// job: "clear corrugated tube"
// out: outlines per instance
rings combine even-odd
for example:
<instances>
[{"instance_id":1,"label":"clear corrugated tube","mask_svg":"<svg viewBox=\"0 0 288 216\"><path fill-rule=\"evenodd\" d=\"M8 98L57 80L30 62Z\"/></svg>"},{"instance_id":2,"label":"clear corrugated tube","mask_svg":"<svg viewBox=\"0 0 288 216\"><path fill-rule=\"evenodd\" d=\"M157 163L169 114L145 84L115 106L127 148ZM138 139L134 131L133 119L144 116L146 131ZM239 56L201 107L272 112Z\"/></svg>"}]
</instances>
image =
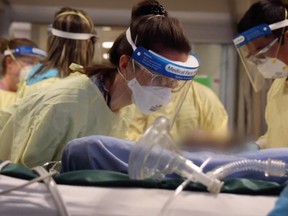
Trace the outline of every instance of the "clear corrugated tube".
<instances>
[{"instance_id":1,"label":"clear corrugated tube","mask_svg":"<svg viewBox=\"0 0 288 216\"><path fill-rule=\"evenodd\" d=\"M270 160L272 159L265 160L261 160L246 159L242 160L230 163L217 168L207 173L208 174L218 179L219 180L221 180L230 175L236 173L244 171L249 171L262 172L267 176L273 176L282 177L286 175L287 173L287 166L285 162L278 160Z\"/></svg>"}]
</instances>

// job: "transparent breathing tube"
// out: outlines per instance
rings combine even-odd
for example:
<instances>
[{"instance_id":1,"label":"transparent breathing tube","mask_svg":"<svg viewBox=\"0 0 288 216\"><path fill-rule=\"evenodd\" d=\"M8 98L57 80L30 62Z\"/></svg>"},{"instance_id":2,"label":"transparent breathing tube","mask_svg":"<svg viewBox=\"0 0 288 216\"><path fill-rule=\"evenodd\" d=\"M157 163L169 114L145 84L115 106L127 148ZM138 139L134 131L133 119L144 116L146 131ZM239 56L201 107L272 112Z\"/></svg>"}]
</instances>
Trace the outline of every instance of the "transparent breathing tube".
<instances>
[{"instance_id":1,"label":"transparent breathing tube","mask_svg":"<svg viewBox=\"0 0 288 216\"><path fill-rule=\"evenodd\" d=\"M190 182L194 180L192 179L188 178L180 184L176 189L174 193L170 196L164 204L159 213L158 216L163 216L167 215L169 208L175 200L176 198ZM204 168L209 162L212 158L210 157L206 159L200 167L201 170L205 169Z\"/></svg>"},{"instance_id":2,"label":"transparent breathing tube","mask_svg":"<svg viewBox=\"0 0 288 216\"><path fill-rule=\"evenodd\" d=\"M207 173L209 175L220 180L221 180L228 176L232 174L241 172L246 171L250 171L261 172L265 174L266 177L271 176L282 177L287 176L288 172L288 166L285 162L278 160L274 160L270 159L266 160L261 160L245 159L243 160L235 161L217 168Z\"/></svg>"},{"instance_id":3,"label":"transparent breathing tube","mask_svg":"<svg viewBox=\"0 0 288 216\"><path fill-rule=\"evenodd\" d=\"M152 178L162 180L167 174L174 173L186 178L186 179L176 190L165 203L161 209L159 216L167 215L167 209L184 188L192 181L201 183L206 186L208 191L214 193L219 193L223 184L222 179L234 173L245 171L263 172L267 176L272 176L283 177L288 175L288 166L285 162L277 160L262 160L244 159L221 166L207 173L203 173L202 171L204 167L210 160L206 160L200 167L196 166L193 162L184 158L178 153L175 147L175 143L170 134L170 125L168 120L164 117L160 117L155 120L154 124L150 127L136 144L132 148L130 153L128 171L130 178L135 179L141 179Z\"/></svg>"},{"instance_id":4,"label":"transparent breathing tube","mask_svg":"<svg viewBox=\"0 0 288 216\"><path fill-rule=\"evenodd\" d=\"M51 195L58 212L57 212L59 216L68 216L70 215L67 209L55 182L52 177L53 176L59 173L58 172L58 171L54 169L62 162L56 161L46 163L42 166L38 166L32 169L40 176L22 184L6 190L2 191L0 191L0 196L6 194L7 194L13 191L21 189L30 185L37 182L43 181ZM7 166L12 162L10 161L4 161L4 162L0 164L0 173ZM49 168L49 172L45 169L48 165L52 165L50 169Z\"/></svg>"},{"instance_id":5,"label":"transparent breathing tube","mask_svg":"<svg viewBox=\"0 0 288 216\"><path fill-rule=\"evenodd\" d=\"M175 152L175 143L170 134L170 125L168 120L164 117L160 117L155 120L154 124L150 127L136 144L132 148L130 153L128 171L130 178L135 179L141 179L152 178L161 180L168 174L175 173L192 181L201 183L206 186L208 191L214 193L219 193L223 184L217 179L202 172L201 168L197 166L191 161L186 159L179 154Z\"/></svg>"}]
</instances>

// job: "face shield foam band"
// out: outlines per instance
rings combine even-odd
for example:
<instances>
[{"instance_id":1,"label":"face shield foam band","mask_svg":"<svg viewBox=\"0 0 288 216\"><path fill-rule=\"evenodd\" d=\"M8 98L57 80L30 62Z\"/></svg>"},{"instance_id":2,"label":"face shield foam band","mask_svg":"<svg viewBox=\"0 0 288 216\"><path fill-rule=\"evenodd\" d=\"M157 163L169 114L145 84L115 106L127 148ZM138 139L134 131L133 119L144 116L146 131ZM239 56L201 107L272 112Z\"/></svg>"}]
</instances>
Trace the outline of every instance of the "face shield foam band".
<instances>
[{"instance_id":1,"label":"face shield foam band","mask_svg":"<svg viewBox=\"0 0 288 216\"><path fill-rule=\"evenodd\" d=\"M12 55L15 56L22 55L26 55L38 57L43 59L44 58L46 57L46 51L43 50L38 48L27 46L19 46L14 49L8 49L4 51L4 56Z\"/></svg>"},{"instance_id":2,"label":"face shield foam band","mask_svg":"<svg viewBox=\"0 0 288 216\"><path fill-rule=\"evenodd\" d=\"M143 47L137 47L132 40L131 35L130 28L128 28L126 32L126 37L129 43L132 47L134 52L133 51L132 57L135 61L147 68L162 75L179 80L192 80L196 74L199 66L199 62L196 56L190 54L186 62L172 61L162 56L161 56L150 50L148 50Z\"/></svg>"},{"instance_id":3,"label":"face shield foam band","mask_svg":"<svg viewBox=\"0 0 288 216\"><path fill-rule=\"evenodd\" d=\"M86 33L73 33L59 30L52 28L49 31L53 34L51 35L57 36L63 38L75 40L87 40L94 37L97 38L97 35L96 34Z\"/></svg>"}]
</instances>

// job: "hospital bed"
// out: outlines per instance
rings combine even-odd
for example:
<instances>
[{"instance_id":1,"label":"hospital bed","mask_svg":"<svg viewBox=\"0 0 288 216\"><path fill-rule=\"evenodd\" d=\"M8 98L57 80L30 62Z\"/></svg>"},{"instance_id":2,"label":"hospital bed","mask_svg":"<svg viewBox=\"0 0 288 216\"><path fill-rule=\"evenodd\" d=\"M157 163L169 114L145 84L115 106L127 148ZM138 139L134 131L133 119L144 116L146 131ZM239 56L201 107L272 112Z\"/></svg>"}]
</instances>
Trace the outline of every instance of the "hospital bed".
<instances>
[{"instance_id":1,"label":"hospital bed","mask_svg":"<svg viewBox=\"0 0 288 216\"><path fill-rule=\"evenodd\" d=\"M83 148L88 152L97 152L91 160L87 161L88 165L92 164L95 170L78 170L60 174L54 177L58 190L69 215L94 216L154 215L159 216L160 210L183 179L177 178L165 179L161 181L153 180L130 180L127 174L127 158L131 144L128 140L126 145L123 140L100 136L93 136L80 139L67 146L66 153L63 157L64 161L81 161L81 158L73 158L83 151L80 155L85 157L83 149L73 148L78 145L90 148ZM235 175L225 180L220 194L215 195L207 192L206 188L198 183L191 183L185 189L169 206L166 215L224 216L228 215L239 216L255 216L266 215L273 209L275 202L283 188L287 185L286 179L278 178L267 178L262 174L251 175L248 171L239 175ZM44 183L36 183L0 196L0 215L59 215L52 195ZM17 186L36 178L38 175L30 169L14 164L9 164L0 171L0 192ZM287 162L287 149L278 150L265 150L257 154L253 153L241 154L237 156L214 155L213 159L206 167L206 171L222 164L234 161L238 158L255 158L255 154L260 159L265 159L269 157L280 159ZM202 155L198 153L186 153L186 157L200 165L206 158L206 153ZM115 149L119 142L122 142L121 149ZM75 167L75 164L66 164L68 168ZM96 143L96 150L92 143ZM101 155L105 155L100 162ZM250 175L253 179L247 179ZM107 161L102 162L106 157Z\"/></svg>"},{"instance_id":2,"label":"hospital bed","mask_svg":"<svg viewBox=\"0 0 288 216\"><path fill-rule=\"evenodd\" d=\"M136 188L78 186L58 185L58 188L70 215L77 216L131 216L137 216L158 215L162 206L173 192L172 190ZM208 216L224 216L228 215L239 216L257 216L266 215L273 207L277 196L243 195L229 194L221 193L216 196L205 192L197 192L185 191L179 195L169 208L168 215L179 215L183 216L187 215ZM48 216L57 215L57 210L47 189L42 183L36 183L28 187L15 191L6 195L0 196L0 215L18 216L35 215ZM28 181L2 175L0 178L0 190L4 190Z\"/></svg>"},{"instance_id":3,"label":"hospital bed","mask_svg":"<svg viewBox=\"0 0 288 216\"><path fill-rule=\"evenodd\" d=\"M158 216L161 209L169 197L174 193L174 189L182 182L180 179L170 179L162 181L146 180L130 180L127 174L109 171L93 170L84 170L60 174L54 178L57 188L69 215L90 216L97 216L152 215ZM285 185L272 182L267 182L259 180L237 179L230 179L226 181L221 193L217 195L206 192L205 187L196 183L190 184L186 189L190 191L183 191L168 208L167 215L177 215L218 216L222 215L245 216L254 216L266 215L272 210L277 197L282 189ZM25 187L0 196L0 215L5 215L14 216L19 215L23 216L38 215L44 216L59 215L52 195L49 191L44 183L37 182ZM0 192L23 184L39 176L31 170L15 164L11 164L2 171L0 178Z\"/></svg>"}]
</instances>

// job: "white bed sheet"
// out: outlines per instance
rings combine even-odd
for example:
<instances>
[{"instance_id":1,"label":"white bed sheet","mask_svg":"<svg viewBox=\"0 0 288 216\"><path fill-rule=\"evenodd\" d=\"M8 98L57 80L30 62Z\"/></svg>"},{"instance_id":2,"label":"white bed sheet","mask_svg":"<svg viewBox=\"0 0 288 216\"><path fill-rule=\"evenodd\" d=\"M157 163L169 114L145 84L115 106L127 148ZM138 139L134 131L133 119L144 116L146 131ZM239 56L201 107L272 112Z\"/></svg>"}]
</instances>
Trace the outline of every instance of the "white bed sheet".
<instances>
[{"instance_id":1,"label":"white bed sheet","mask_svg":"<svg viewBox=\"0 0 288 216\"><path fill-rule=\"evenodd\" d=\"M156 189L130 188L114 188L92 187L82 187L76 186L58 185L58 188L67 207L68 211L71 216L153 216L157 216L161 208L173 191ZM167 215L184 216L188 215L203 216L265 216L273 207L277 197L265 196L256 196L225 194L220 194L216 196L211 194L199 192L186 192L184 191L173 203L170 207ZM6 195L0 196L0 216L8 216L31 216L37 215L46 216L58 215L51 196L44 185L40 183L34 183L34 184L20 190L14 191ZM0 175L0 191L14 187L25 182L25 180L18 179Z\"/></svg>"}]
</instances>

